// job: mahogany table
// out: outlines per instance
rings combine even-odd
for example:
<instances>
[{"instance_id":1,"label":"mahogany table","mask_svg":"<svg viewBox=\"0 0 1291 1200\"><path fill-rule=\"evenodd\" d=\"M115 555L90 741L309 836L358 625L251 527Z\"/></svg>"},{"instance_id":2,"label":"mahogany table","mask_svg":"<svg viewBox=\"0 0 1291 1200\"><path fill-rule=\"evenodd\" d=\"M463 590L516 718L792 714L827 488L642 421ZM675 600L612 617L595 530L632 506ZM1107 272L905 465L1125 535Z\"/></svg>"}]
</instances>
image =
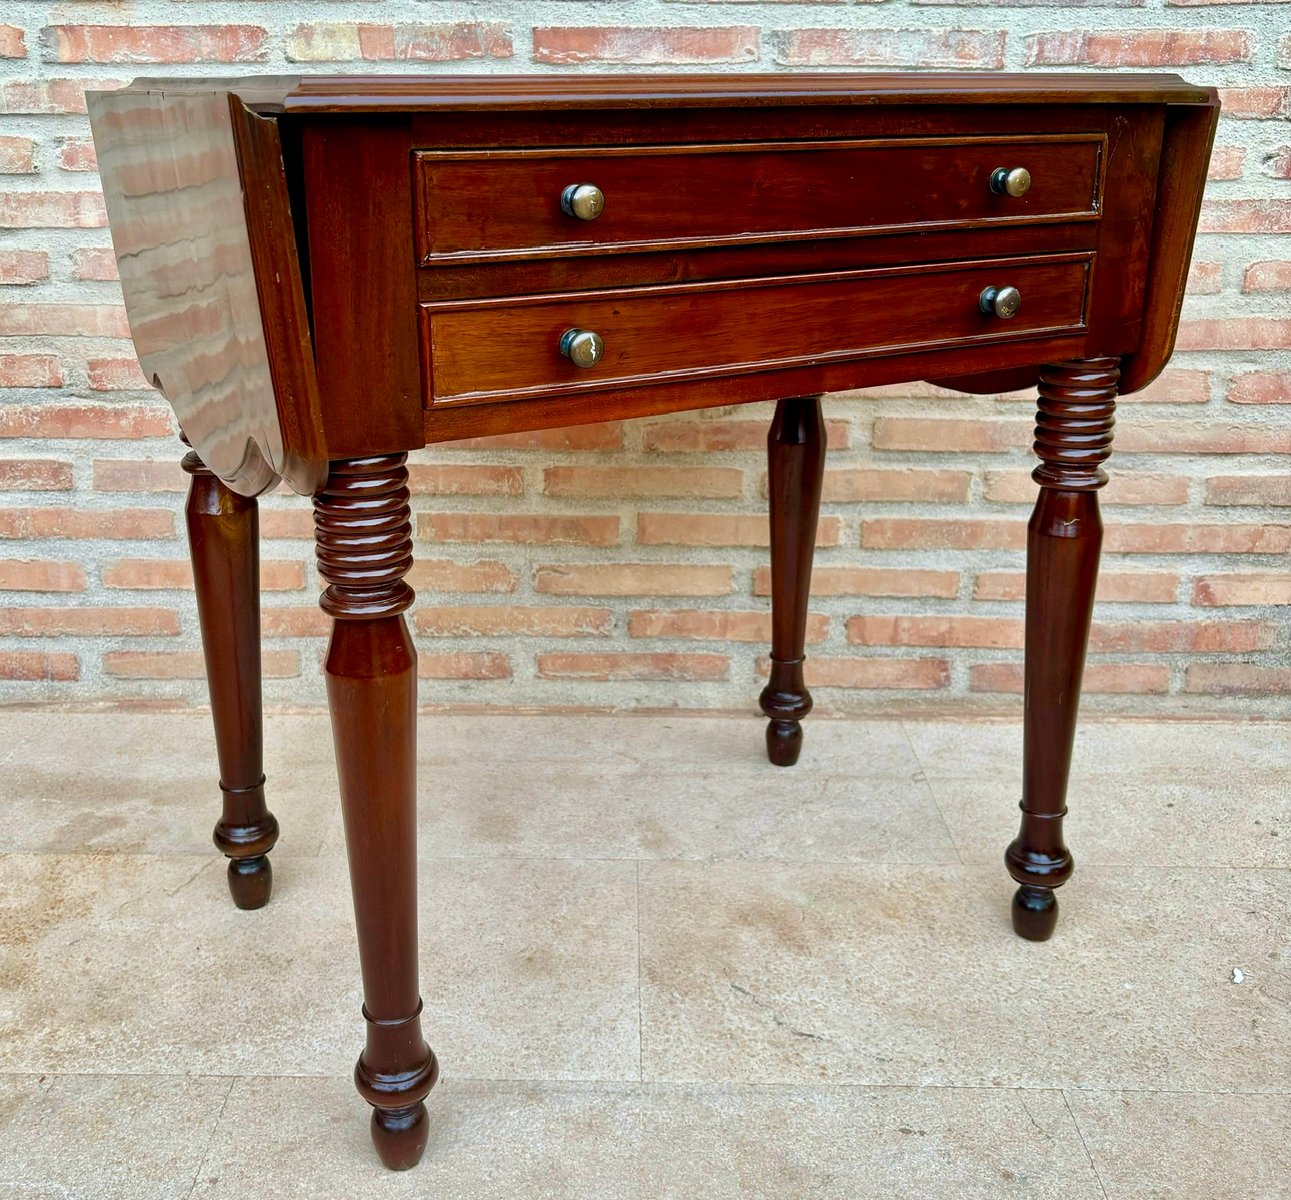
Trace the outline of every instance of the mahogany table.
<instances>
[{"instance_id":1,"label":"mahogany table","mask_svg":"<svg viewBox=\"0 0 1291 1200\"><path fill-rule=\"evenodd\" d=\"M1036 503L1028 538L1022 829L1006 852L1017 933L1045 940L1058 919L1054 892L1073 872L1061 825L1102 532L1097 497L1112 442L1115 398L1150 383L1171 354L1218 108L1215 92L1167 75L792 74L637 76L344 77L145 81L88 100L131 330L144 373L172 403L191 451L187 519L224 798L215 836L240 908L267 902L277 822L266 806L262 765L256 496L280 480L313 499L323 608L335 618L325 665L356 914L368 1041L355 1071L381 1158L392 1169L415 1165L427 1140L425 1104L439 1067L420 1030L415 893L415 652L405 625L412 544L405 452L431 442L776 399L768 438L773 622L770 681L761 696L771 762L794 764L811 700L803 681L804 633L825 446L821 392L922 379L971 393L1038 386Z\"/></svg>"}]
</instances>

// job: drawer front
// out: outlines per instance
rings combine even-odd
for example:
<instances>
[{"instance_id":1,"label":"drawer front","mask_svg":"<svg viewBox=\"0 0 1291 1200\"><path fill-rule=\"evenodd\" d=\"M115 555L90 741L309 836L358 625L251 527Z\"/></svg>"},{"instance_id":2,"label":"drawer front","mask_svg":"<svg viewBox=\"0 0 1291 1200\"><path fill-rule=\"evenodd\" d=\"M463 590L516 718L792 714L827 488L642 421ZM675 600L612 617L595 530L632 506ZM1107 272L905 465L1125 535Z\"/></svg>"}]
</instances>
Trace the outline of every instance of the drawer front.
<instances>
[{"instance_id":1,"label":"drawer front","mask_svg":"<svg viewBox=\"0 0 1291 1200\"><path fill-rule=\"evenodd\" d=\"M432 404L475 403L738 374L873 356L899 354L1082 332L1093 255L1074 254L912 268L893 268L771 279L613 290L531 298L423 305L421 311L422 352ZM562 337L570 330L592 331L602 339L603 351L593 367L579 367L561 352ZM1022 298L1016 314L1008 320L982 310L984 289L1015 287Z\"/></svg>"},{"instance_id":2,"label":"drawer front","mask_svg":"<svg viewBox=\"0 0 1291 1200\"><path fill-rule=\"evenodd\" d=\"M1062 134L1047 136L859 141L617 149L495 151L470 155L425 151L415 154L418 250L422 263L729 244L790 238L855 236L892 231L1096 219L1099 213L1105 135ZM605 198L599 216L586 220L564 212L561 201L567 187L593 184ZM994 171L1019 167L1031 173L1030 189L1019 197L991 189Z\"/></svg>"}]
</instances>

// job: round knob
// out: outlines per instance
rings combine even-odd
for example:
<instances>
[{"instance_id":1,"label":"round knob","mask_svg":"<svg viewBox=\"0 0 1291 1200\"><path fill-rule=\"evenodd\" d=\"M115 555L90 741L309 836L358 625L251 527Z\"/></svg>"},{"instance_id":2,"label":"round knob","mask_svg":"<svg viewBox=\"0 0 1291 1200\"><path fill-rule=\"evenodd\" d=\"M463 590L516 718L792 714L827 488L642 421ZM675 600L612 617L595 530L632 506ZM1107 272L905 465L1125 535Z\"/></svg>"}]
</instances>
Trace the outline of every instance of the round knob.
<instances>
[{"instance_id":1,"label":"round knob","mask_svg":"<svg viewBox=\"0 0 1291 1200\"><path fill-rule=\"evenodd\" d=\"M604 343L600 335L592 331L571 328L565 331L560 340L560 352L579 368L589 368L596 365L602 358L604 351Z\"/></svg>"},{"instance_id":2,"label":"round knob","mask_svg":"<svg viewBox=\"0 0 1291 1200\"><path fill-rule=\"evenodd\" d=\"M561 198L561 207L565 214L585 221L595 220L603 212L605 201L604 193L593 184L584 183L570 185L563 190Z\"/></svg>"},{"instance_id":3,"label":"round knob","mask_svg":"<svg viewBox=\"0 0 1291 1200\"><path fill-rule=\"evenodd\" d=\"M1023 197L1031 187L1031 175L1025 167L1005 168L1001 167L993 171L990 180L991 190L998 194L1004 194L1016 198Z\"/></svg>"},{"instance_id":4,"label":"round knob","mask_svg":"<svg viewBox=\"0 0 1291 1200\"><path fill-rule=\"evenodd\" d=\"M1013 286L995 287L991 286L984 289L980 294L979 303L982 312L1003 319L1012 318L1018 312L1021 301L1020 291Z\"/></svg>"}]
</instances>

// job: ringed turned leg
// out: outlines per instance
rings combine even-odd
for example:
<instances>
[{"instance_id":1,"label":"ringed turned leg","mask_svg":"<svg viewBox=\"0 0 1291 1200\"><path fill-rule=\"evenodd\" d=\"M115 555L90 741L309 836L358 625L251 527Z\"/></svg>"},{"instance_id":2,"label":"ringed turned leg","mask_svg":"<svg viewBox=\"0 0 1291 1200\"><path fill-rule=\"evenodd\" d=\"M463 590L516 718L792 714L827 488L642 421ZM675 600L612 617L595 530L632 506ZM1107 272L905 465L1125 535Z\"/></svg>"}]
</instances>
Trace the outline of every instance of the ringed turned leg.
<instances>
[{"instance_id":1,"label":"ringed turned leg","mask_svg":"<svg viewBox=\"0 0 1291 1200\"><path fill-rule=\"evenodd\" d=\"M243 910L265 906L271 894L272 874L268 853L278 839L278 823L267 807L264 794L259 585L258 508L256 500L230 491L190 450L181 463L192 478L185 513L220 773L224 813L214 829L214 843L228 859L228 881L234 903Z\"/></svg>"},{"instance_id":2,"label":"ringed turned leg","mask_svg":"<svg viewBox=\"0 0 1291 1200\"><path fill-rule=\"evenodd\" d=\"M772 635L770 678L760 697L761 710L770 719L766 731L767 754L774 765L791 766L799 759L803 736L800 721L812 709L812 700L803 679L804 649L811 574L826 449L826 436L819 396L780 400L768 435L769 496L771 553Z\"/></svg>"},{"instance_id":3,"label":"ringed turned leg","mask_svg":"<svg viewBox=\"0 0 1291 1200\"><path fill-rule=\"evenodd\" d=\"M1110 456L1119 367L1116 359L1102 358L1044 367L1041 378L1034 450L1043 462L1032 474L1041 489L1028 529L1025 651L1023 784L1021 829L1005 854L1007 868L1019 887L1012 904L1013 927L1021 937L1044 941L1054 932L1058 914L1055 890L1071 877L1074 861L1063 840L1062 826L1077 714L1103 532L1096 491L1108 481L1101 464Z\"/></svg>"},{"instance_id":4,"label":"ringed turned leg","mask_svg":"<svg viewBox=\"0 0 1291 1200\"><path fill-rule=\"evenodd\" d=\"M421 1034L416 901L416 790L415 775L416 655L403 616L414 596L403 578L413 559L405 454L332 462L327 484L314 500L319 571L328 585L320 604L335 619L325 664L358 937L367 1037L354 1074L359 1093L373 1108L371 1131L378 1154L389 1169L407 1169L419 1162L429 1134L424 1100L438 1078L438 1063Z\"/></svg>"}]
</instances>

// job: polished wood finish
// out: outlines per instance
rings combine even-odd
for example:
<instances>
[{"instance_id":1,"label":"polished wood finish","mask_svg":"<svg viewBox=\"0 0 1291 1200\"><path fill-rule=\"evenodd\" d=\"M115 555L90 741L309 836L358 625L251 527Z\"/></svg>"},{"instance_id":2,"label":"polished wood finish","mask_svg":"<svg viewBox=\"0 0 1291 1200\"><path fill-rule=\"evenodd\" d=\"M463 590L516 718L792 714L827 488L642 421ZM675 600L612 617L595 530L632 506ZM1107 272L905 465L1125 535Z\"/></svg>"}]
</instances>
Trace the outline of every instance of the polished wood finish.
<instances>
[{"instance_id":1,"label":"polished wood finish","mask_svg":"<svg viewBox=\"0 0 1291 1200\"><path fill-rule=\"evenodd\" d=\"M1099 133L995 138L919 138L644 147L496 150L484 153L420 151L415 157L418 247L422 264L583 254L854 236L898 229L906 232L1098 219L1105 140ZM606 194L603 213L590 222L565 214L560 203L565 186L592 181ZM992 171L1024 160L1036 180L1025 196L1014 198L991 190Z\"/></svg>"},{"instance_id":2,"label":"polished wood finish","mask_svg":"<svg viewBox=\"0 0 1291 1200\"><path fill-rule=\"evenodd\" d=\"M381 1159L391 1170L412 1167L420 1158L429 1135L424 1100L438 1079L438 1062L421 1034L416 901L416 655L402 615L414 598L403 578L412 563L412 535L405 454L333 462L327 483L314 499L318 569L328 585L320 603L335 620L324 666L333 727L363 982L367 1043L354 1071L358 1091L373 1108L371 1135Z\"/></svg>"},{"instance_id":3,"label":"polished wood finish","mask_svg":"<svg viewBox=\"0 0 1291 1200\"><path fill-rule=\"evenodd\" d=\"M1054 890L1070 879L1074 861L1061 836L1068 780L1103 532L1096 491L1108 481L1102 465L1110 455L1119 369L1115 358L1046 366L1041 377L1034 449L1042 461L1032 474L1041 489L1028 529L1024 695L1024 730L1022 820L1019 835L1007 848L1006 865L1019 886L1011 908L1015 932L1031 940L1046 940L1055 928L1058 910Z\"/></svg>"},{"instance_id":4,"label":"polished wood finish","mask_svg":"<svg viewBox=\"0 0 1291 1200\"><path fill-rule=\"evenodd\" d=\"M404 622L412 548L404 454L430 442L777 400L769 441L773 632L770 679L761 696L772 762L796 760L810 700L802 669L812 553L825 450L820 393L926 379L975 394L1040 386L1038 501L1028 537L1024 791L1020 834L1007 851L1018 934L1042 940L1056 927L1055 891L1072 873L1061 829L1101 535L1096 494L1110 444L1114 398L1150 383L1172 351L1217 113L1216 93L1167 74L789 74L308 77L154 81L87 95L128 312L144 371L166 391L193 441L195 564L223 775L239 805L259 795L258 695L246 646L254 640L254 504L240 501L282 479L315 497L323 607L336 618L326 662L360 945L369 1040L355 1074L385 1163L411 1166L426 1144L425 1100L439 1069L420 1032L415 901L415 654ZM593 222L565 215L559 195L578 182L602 188L606 207ZM595 330L605 354L579 369L558 348L566 329ZM1018 287L1022 306L1010 320L981 311L985 287ZM990 173L1024 166L1033 185L1021 198L991 191ZM238 808L221 825L255 828L260 810ZM267 867L236 878L234 890L268 882ZM227 837L243 863L260 843Z\"/></svg>"},{"instance_id":5,"label":"polished wood finish","mask_svg":"<svg viewBox=\"0 0 1291 1200\"><path fill-rule=\"evenodd\" d=\"M229 490L191 451L181 463L191 478L185 514L219 765L223 810L214 832L214 843L228 859L228 884L235 903L240 909L258 909L268 902L272 887L272 871L268 854L280 835L277 821L266 805L263 761L258 502Z\"/></svg>"},{"instance_id":6,"label":"polished wood finish","mask_svg":"<svg viewBox=\"0 0 1291 1200\"><path fill-rule=\"evenodd\" d=\"M768 436L768 486L771 542L772 638L769 682L760 695L760 708L769 719L765 742L770 762L780 766L793 766L799 758L803 739L801 721L812 709L812 698L804 683L805 639L813 558L827 442L820 397L783 399L778 403Z\"/></svg>"}]
</instances>

